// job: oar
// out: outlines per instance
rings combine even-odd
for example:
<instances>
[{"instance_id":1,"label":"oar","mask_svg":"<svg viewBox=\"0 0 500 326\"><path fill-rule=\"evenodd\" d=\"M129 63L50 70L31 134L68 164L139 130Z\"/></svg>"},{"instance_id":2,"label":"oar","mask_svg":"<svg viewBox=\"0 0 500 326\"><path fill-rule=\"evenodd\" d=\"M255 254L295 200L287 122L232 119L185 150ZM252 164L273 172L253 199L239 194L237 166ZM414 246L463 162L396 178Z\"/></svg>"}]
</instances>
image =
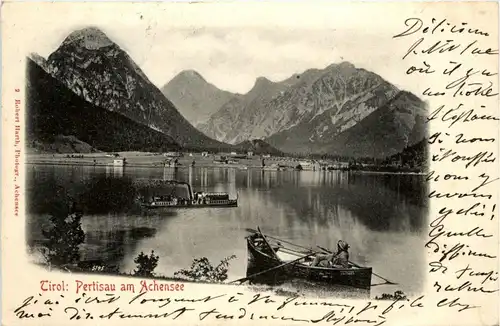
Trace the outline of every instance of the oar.
<instances>
[{"instance_id":1,"label":"oar","mask_svg":"<svg viewBox=\"0 0 500 326\"><path fill-rule=\"evenodd\" d=\"M390 281L383 277L373 272L372 273L372 274L378 277L383 280L388 284L395 285L397 285L397 283L395 283L391 281ZM359 268L363 268L363 267L352 262L349 262L354 266Z\"/></svg>"},{"instance_id":2,"label":"oar","mask_svg":"<svg viewBox=\"0 0 500 326\"><path fill-rule=\"evenodd\" d=\"M229 282L229 284L237 282L239 282L241 283L247 280L260 275L277 269L282 268L286 266L297 262L301 260L309 257L316 254L317 253L311 253L307 255L294 260L280 265L274 267L251 275L244 278L239 279Z\"/></svg>"},{"instance_id":3,"label":"oar","mask_svg":"<svg viewBox=\"0 0 500 326\"><path fill-rule=\"evenodd\" d=\"M264 235L268 238L285 243L289 244L298 248L304 249L305 250L309 252L313 252L318 253L318 252L311 248L308 248L285 240L267 235ZM250 228L246 228L247 233L248 232L260 234L260 232L256 230Z\"/></svg>"},{"instance_id":4,"label":"oar","mask_svg":"<svg viewBox=\"0 0 500 326\"><path fill-rule=\"evenodd\" d=\"M328 249L325 248L318 245L317 246L318 248L327 253L331 254L332 252Z\"/></svg>"},{"instance_id":5,"label":"oar","mask_svg":"<svg viewBox=\"0 0 500 326\"><path fill-rule=\"evenodd\" d=\"M373 272L372 273L372 274L378 277L383 280L388 284L395 285L397 285L397 283L392 282L377 274ZM360 268L364 268L363 267L354 263L350 261L349 262L349 263L356 267ZM329 253L332 253L329 250L320 246L317 247Z\"/></svg>"},{"instance_id":6,"label":"oar","mask_svg":"<svg viewBox=\"0 0 500 326\"><path fill-rule=\"evenodd\" d=\"M278 245L279 251L280 252L281 252L292 255L299 257L303 256L304 255L309 253L310 252L298 251L294 250Z\"/></svg>"}]
</instances>

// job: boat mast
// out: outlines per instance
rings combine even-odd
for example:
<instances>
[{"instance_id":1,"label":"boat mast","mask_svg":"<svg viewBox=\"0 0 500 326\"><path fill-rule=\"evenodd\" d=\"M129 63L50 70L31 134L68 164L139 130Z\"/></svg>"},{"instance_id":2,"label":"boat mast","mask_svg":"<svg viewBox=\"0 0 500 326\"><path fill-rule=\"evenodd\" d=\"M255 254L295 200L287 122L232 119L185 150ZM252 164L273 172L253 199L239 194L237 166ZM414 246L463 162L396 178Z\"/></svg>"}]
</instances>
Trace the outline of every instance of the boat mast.
<instances>
[{"instance_id":1,"label":"boat mast","mask_svg":"<svg viewBox=\"0 0 500 326\"><path fill-rule=\"evenodd\" d=\"M189 200L192 201L194 200L194 196L193 191L191 185L192 184L187 183L189 195L190 196Z\"/></svg>"}]
</instances>

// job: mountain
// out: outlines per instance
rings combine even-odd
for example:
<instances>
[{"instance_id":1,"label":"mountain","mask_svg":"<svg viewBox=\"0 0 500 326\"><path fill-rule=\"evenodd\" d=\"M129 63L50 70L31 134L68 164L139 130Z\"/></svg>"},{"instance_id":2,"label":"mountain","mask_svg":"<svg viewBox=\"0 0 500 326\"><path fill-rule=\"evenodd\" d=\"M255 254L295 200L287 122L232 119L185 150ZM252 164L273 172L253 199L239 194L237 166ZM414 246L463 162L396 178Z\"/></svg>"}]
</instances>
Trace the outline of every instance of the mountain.
<instances>
[{"instance_id":1,"label":"mountain","mask_svg":"<svg viewBox=\"0 0 500 326\"><path fill-rule=\"evenodd\" d=\"M255 103L250 98L248 105L233 108L232 112L222 107L207 123L210 129L220 124L230 128L222 139L220 134L210 132L211 130L202 129L206 134L219 137L217 139L233 143L238 142L239 139L234 139L234 134L241 134L243 139L265 138L279 132L287 130L294 126L308 122L320 115L329 116L336 128L347 128L356 123L354 119L361 119L397 93L397 89L377 75L362 69L357 69L350 63L332 64L324 69L313 69L307 70L301 74L296 74L281 82L275 83L276 89L266 89L266 96L262 96L262 101ZM256 86L246 95L255 97ZM223 120L230 121L238 120L239 124L229 124ZM214 120L218 120L216 124Z\"/></svg>"},{"instance_id":2,"label":"mountain","mask_svg":"<svg viewBox=\"0 0 500 326\"><path fill-rule=\"evenodd\" d=\"M218 140L234 144L253 138L259 138L266 134L256 132L259 126L257 122L264 113L261 109L266 103L272 100L276 97L289 86L285 83L275 83L263 77L259 77L250 91L243 95L235 95L216 112L210 118L206 123L200 124L197 127L207 135Z\"/></svg>"},{"instance_id":3,"label":"mountain","mask_svg":"<svg viewBox=\"0 0 500 326\"><path fill-rule=\"evenodd\" d=\"M425 117L426 113L425 104L413 94L403 91L397 93L394 97L374 110L366 116L343 130L342 125L346 121L339 119L337 124L332 124L327 112L306 123L302 123L287 130L273 135L267 139L270 144L285 151L292 151L310 153L318 152L351 157L369 157L382 158L400 152L406 147L412 145L426 137L426 130Z\"/></svg>"},{"instance_id":4,"label":"mountain","mask_svg":"<svg viewBox=\"0 0 500 326\"><path fill-rule=\"evenodd\" d=\"M227 145L211 139L196 129L180 114L172 103L151 83L147 77L129 56L129 55L97 28L89 27L72 33L64 40L57 50L48 57L46 70L75 93L94 105L124 116L134 121L166 134L171 137L182 146L191 149L215 149L228 147Z\"/></svg>"},{"instance_id":5,"label":"mountain","mask_svg":"<svg viewBox=\"0 0 500 326\"><path fill-rule=\"evenodd\" d=\"M30 53L29 58L29 60L33 61L36 64L47 72L49 72L51 69L49 64L45 58L36 53Z\"/></svg>"},{"instance_id":6,"label":"mountain","mask_svg":"<svg viewBox=\"0 0 500 326\"><path fill-rule=\"evenodd\" d=\"M282 151L292 153L316 154L321 153L362 157L366 156L385 157L401 151L404 147L422 139L426 133L423 122L426 114L426 105L414 95L400 90L373 72L358 68L347 62L333 64L323 69L310 69L301 74L296 74L285 80L266 87L263 95L253 94L252 98L258 97L260 101L249 100L243 105L236 99L229 101L203 125L199 127L204 133L219 140L233 143L248 139L263 139L271 145ZM243 97L256 92L255 87Z\"/></svg>"},{"instance_id":7,"label":"mountain","mask_svg":"<svg viewBox=\"0 0 500 326\"><path fill-rule=\"evenodd\" d=\"M230 92L221 90L209 83L198 73L192 70L185 70L177 75L161 89L162 93L174 104L179 111L189 122L195 126L205 121L223 105L236 95Z\"/></svg>"},{"instance_id":8,"label":"mountain","mask_svg":"<svg viewBox=\"0 0 500 326\"><path fill-rule=\"evenodd\" d=\"M255 154L257 155L266 154L270 154L274 156L279 156L283 155L283 152L282 152L270 145L264 141L259 139L253 139L255 140L250 140L244 141L240 143L236 146L244 151L251 151Z\"/></svg>"},{"instance_id":9,"label":"mountain","mask_svg":"<svg viewBox=\"0 0 500 326\"><path fill-rule=\"evenodd\" d=\"M51 140L45 141L37 140L35 139L30 141L28 148L31 153L41 153L39 154L48 153L92 153L101 152L88 144L77 139L77 138L73 136L55 135Z\"/></svg>"},{"instance_id":10,"label":"mountain","mask_svg":"<svg viewBox=\"0 0 500 326\"><path fill-rule=\"evenodd\" d=\"M110 151L131 151L135 150L152 151L159 151L176 150L180 147L173 138L134 121L120 114L96 106L88 102L70 90L61 82L50 75L34 61L27 58L26 113L27 147L36 151L51 152L79 152Z\"/></svg>"}]
</instances>

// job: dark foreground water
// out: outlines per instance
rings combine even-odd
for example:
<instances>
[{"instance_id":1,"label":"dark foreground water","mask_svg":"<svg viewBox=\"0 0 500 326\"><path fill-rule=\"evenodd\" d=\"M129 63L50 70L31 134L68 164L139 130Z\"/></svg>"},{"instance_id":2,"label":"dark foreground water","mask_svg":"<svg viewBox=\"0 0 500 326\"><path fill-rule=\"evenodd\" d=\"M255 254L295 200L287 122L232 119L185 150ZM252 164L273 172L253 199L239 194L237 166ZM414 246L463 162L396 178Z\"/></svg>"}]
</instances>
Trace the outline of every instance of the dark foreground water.
<instances>
[{"instance_id":1,"label":"dark foreground water","mask_svg":"<svg viewBox=\"0 0 500 326\"><path fill-rule=\"evenodd\" d=\"M396 282L397 286L377 286L372 288L372 294L389 293L399 289L410 295L421 290L425 278L424 236L427 214L425 182L422 176L369 174L354 174L346 172L293 171L285 172L215 168L187 168L183 169L163 168L129 168L27 165L27 238L30 245L43 241L41 230L47 226L51 203L62 194L84 201L86 210L82 223L86 236L85 244L81 246L82 260L100 260L119 267L122 272L131 272L135 267L133 260L142 251L148 254L152 249L160 258L156 273L171 277L174 272L190 266L193 258L206 257L215 265L224 257L236 255L229 268L229 280L245 276L247 255L244 237L248 234L244 229L260 227L263 232L289 240L305 246L335 248L337 240L342 239L350 244L351 261L361 265L372 266L374 272ZM238 208L174 209L151 212L143 212L133 205L135 190L130 188L131 182L141 179L175 179L190 182L195 190L226 191L233 196L240 195ZM124 182L107 182L111 176ZM380 283L379 279L373 276L372 283Z\"/></svg>"}]
</instances>

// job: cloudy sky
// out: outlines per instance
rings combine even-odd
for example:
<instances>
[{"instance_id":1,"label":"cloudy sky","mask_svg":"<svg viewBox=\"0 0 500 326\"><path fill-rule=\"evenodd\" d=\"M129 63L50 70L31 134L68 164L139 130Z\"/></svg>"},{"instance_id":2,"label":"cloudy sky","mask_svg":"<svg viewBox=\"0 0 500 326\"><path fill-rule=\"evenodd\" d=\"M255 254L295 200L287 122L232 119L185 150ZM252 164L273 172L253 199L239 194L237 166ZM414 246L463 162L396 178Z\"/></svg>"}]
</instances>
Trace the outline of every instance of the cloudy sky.
<instances>
[{"instance_id":1,"label":"cloudy sky","mask_svg":"<svg viewBox=\"0 0 500 326\"><path fill-rule=\"evenodd\" d=\"M209 81L221 88L238 92L245 92L249 90L257 77L264 76L275 81L285 79L291 75L312 68L323 68L333 63L347 61L368 68L379 66L385 61L390 60L391 54L381 53L376 56L366 57L366 52L362 50L347 55L342 48L366 47L366 51L376 46L378 35L364 35L365 40L364 44L359 44L359 37L354 37L328 29L322 30L309 30L305 29L293 30L252 27L248 28L192 28L156 29L152 28L143 45L127 41L126 33L117 32L112 29L99 26L110 38L121 46L144 71L153 83L160 87L182 70L189 69L196 70ZM59 45L46 47L41 54L46 57Z\"/></svg>"},{"instance_id":2,"label":"cloudy sky","mask_svg":"<svg viewBox=\"0 0 500 326\"><path fill-rule=\"evenodd\" d=\"M173 5L148 3L143 5L124 5L120 7L103 4L73 6L61 4L54 8L44 7L24 15L33 15L38 22L24 27L33 40L27 42L30 51L36 52L46 57L57 48L67 35L73 31L90 25L98 27L131 56L155 85L161 87L182 70L192 69L197 71L207 80L220 88L235 92L245 93L252 87L257 77L264 76L274 81L278 81L311 68L323 68L333 63L348 61L357 66L377 73L400 88L416 92L421 90L414 80L405 75L409 61L400 60L408 47L415 41L415 37L393 40L392 36L405 30L405 18L433 16L425 10L429 4L391 3L365 3L332 5L327 3L318 3L314 5L286 4L247 5L181 4ZM41 12L61 12L61 17Z\"/></svg>"}]
</instances>

